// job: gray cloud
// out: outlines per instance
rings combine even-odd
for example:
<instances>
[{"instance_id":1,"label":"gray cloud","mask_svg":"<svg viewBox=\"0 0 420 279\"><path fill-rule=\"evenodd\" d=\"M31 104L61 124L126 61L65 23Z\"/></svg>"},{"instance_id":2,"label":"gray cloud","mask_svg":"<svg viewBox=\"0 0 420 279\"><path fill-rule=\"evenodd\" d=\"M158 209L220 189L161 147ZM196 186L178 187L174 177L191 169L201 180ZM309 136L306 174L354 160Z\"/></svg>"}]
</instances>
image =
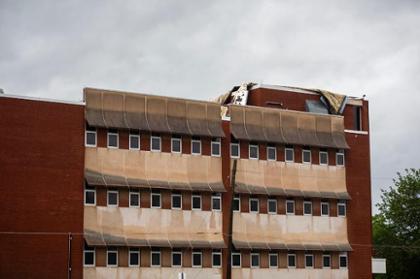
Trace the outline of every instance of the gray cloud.
<instances>
[{"instance_id":1,"label":"gray cloud","mask_svg":"<svg viewBox=\"0 0 420 279\"><path fill-rule=\"evenodd\" d=\"M275 84L323 88L355 96L366 94L370 101L373 191L374 202L379 201L379 188L391 185L396 172L408 167L420 167L418 158L420 132L418 128L420 96L417 91L420 86L420 39L417 34L420 20L420 6L418 1L159 1L18 1L1 0L0 8L0 85L7 93L55 98L69 100L82 99L81 89L86 86L154 93L200 99L209 99L244 81L252 81Z\"/></svg>"}]
</instances>

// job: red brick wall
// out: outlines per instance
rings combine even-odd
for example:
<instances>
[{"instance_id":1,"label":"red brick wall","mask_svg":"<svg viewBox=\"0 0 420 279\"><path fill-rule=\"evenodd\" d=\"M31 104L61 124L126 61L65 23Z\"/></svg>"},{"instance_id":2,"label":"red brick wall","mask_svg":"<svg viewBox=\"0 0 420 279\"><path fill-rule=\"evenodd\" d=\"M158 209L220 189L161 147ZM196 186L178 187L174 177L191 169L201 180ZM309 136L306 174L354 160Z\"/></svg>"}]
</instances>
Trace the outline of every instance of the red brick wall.
<instances>
[{"instance_id":1,"label":"red brick wall","mask_svg":"<svg viewBox=\"0 0 420 279\"><path fill-rule=\"evenodd\" d=\"M82 278L83 224L84 115L83 106L40 101L35 101L1 97L0 102L0 193L0 233L0 278L67 278L68 242L68 231L76 234L73 239L71 252L72 262L72 278Z\"/></svg>"}]
</instances>

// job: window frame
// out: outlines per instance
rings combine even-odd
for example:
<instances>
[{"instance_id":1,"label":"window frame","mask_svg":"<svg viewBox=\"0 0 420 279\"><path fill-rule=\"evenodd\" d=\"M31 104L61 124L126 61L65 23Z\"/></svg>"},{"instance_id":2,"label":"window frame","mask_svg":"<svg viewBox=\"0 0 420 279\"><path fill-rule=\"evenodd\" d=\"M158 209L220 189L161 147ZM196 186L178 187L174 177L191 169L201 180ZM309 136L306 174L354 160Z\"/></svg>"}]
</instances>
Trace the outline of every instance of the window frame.
<instances>
[{"instance_id":1,"label":"window frame","mask_svg":"<svg viewBox=\"0 0 420 279\"><path fill-rule=\"evenodd\" d=\"M117 129L117 132L110 132L108 129L107 134L107 148L116 149L120 148L119 147L119 133ZM116 136L116 146L110 146L110 136Z\"/></svg>"},{"instance_id":2,"label":"window frame","mask_svg":"<svg viewBox=\"0 0 420 279\"><path fill-rule=\"evenodd\" d=\"M242 261L241 252L232 252L231 255L231 264L232 268L241 268L242 266ZM239 256L239 265L234 265L233 262L234 262L233 260L234 256Z\"/></svg>"},{"instance_id":3,"label":"window frame","mask_svg":"<svg viewBox=\"0 0 420 279\"><path fill-rule=\"evenodd\" d=\"M267 146L266 154L267 160L268 161L277 161L277 148L274 146ZM269 156L269 150L274 150L274 159L270 159Z\"/></svg>"},{"instance_id":4,"label":"window frame","mask_svg":"<svg viewBox=\"0 0 420 279\"><path fill-rule=\"evenodd\" d=\"M337 151L336 152L336 166L343 167L345 166L345 152L343 150L339 150ZM342 159L343 163L342 164L338 164L338 157L341 156L343 157L343 161Z\"/></svg>"},{"instance_id":5,"label":"window frame","mask_svg":"<svg viewBox=\"0 0 420 279\"><path fill-rule=\"evenodd\" d=\"M133 248L129 248L128 253L128 266L131 267L139 267L140 265L140 250L138 249L134 250ZM133 254L137 254L138 256L138 263L135 265L131 264L131 255Z\"/></svg>"},{"instance_id":6,"label":"window frame","mask_svg":"<svg viewBox=\"0 0 420 279\"><path fill-rule=\"evenodd\" d=\"M211 156L216 157L221 157L221 139L219 138L212 138L211 143ZM213 144L218 145L218 150L219 154L214 154L213 151Z\"/></svg>"},{"instance_id":7,"label":"window frame","mask_svg":"<svg viewBox=\"0 0 420 279\"><path fill-rule=\"evenodd\" d=\"M329 217L330 215L330 203L328 202L321 202L320 205L321 216L324 217ZM323 213L323 205L326 205L327 207L327 209L328 213L326 214Z\"/></svg>"},{"instance_id":8,"label":"window frame","mask_svg":"<svg viewBox=\"0 0 420 279\"><path fill-rule=\"evenodd\" d=\"M313 214L313 205L312 201L304 201L303 204L303 215L306 216L312 216ZM305 210L305 204L309 204L310 206L311 211L310 213L306 213Z\"/></svg>"},{"instance_id":9,"label":"window frame","mask_svg":"<svg viewBox=\"0 0 420 279\"><path fill-rule=\"evenodd\" d=\"M241 199L240 195L235 195L233 199L233 203L232 206L233 212L241 212ZM233 204L235 204L235 201L238 201L238 208L237 210L233 208Z\"/></svg>"},{"instance_id":10,"label":"window frame","mask_svg":"<svg viewBox=\"0 0 420 279\"><path fill-rule=\"evenodd\" d=\"M222 264L222 252L218 251L212 251L212 267L215 268L221 268ZM214 256L217 255L220 257L220 263L219 265L215 265L214 262Z\"/></svg>"},{"instance_id":11,"label":"window frame","mask_svg":"<svg viewBox=\"0 0 420 279\"><path fill-rule=\"evenodd\" d=\"M107 207L118 207L119 205L119 191L117 190L107 190ZM115 194L116 192L116 199L117 203L115 204L110 204L109 201L109 194Z\"/></svg>"},{"instance_id":12,"label":"window frame","mask_svg":"<svg viewBox=\"0 0 420 279\"><path fill-rule=\"evenodd\" d=\"M339 269L348 269L348 256L347 252L341 252L339 255ZM341 266L341 258L345 258L346 260L346 266Z\"/></svg>"},{"instance_id":13,"label":"window frame","mask_svg":"<svg viewBox=\"0 0 420 279\"><path fill-rule=\"evenodd\" d=\"M140 140L140 134L138 134L130 133L129 136L129 150L140 150L141 143ZM137 148L133 148L131 145L132 142L132 138L135 138L133 137L137 138L138 142L138 146Z\"/></svg>"},{"instance_id":14,"label":"window frame","mask_svg":"<svg viewBox=\"0 0 420 279\"><path fill-rule=\"evenodd\" d=\"M278 204L277 199L272 198L268 198L270 199L267 199L267 213L269 214L273 214L271 215L277 214L278 208ZM270 211L270 202L274 202L275 204L275 208L276 210L274 212Z\"/></svg>"},{"instance_id":15,"label":"window frame","mask_svg":"<svg viewBox=\"0 0 420 279\"><path fill-rule=\"evenodd\" d=\"M258 214L260 212L260 208L259 199L257 198L249 198L249 213L253 213ZM257 203L257 211L253 211L252 208L251 204L253 204L251 203L256 201Z\"/></svg>"},{"instance_id":16,"label":"window frame","mask_svg":"<svg viewBox=\"0 0 420 279\"><path fill-rule=\"evenodd\" d=\"M286 199L285 204L286 202L286 215L295 215L295 210L296 212L295 205L295 201L290 199ZM293 212L288 212L288 206L287 208L288 203L292 203L293 205Z\"/></svg>"},{"instance_id":17,"label":"window frame","mask_svg":"<svg viewBox=\"0 0 420 279\"><path fill-rule=\"evenodd\" d=\"M153 192L152 190L150 198L150 204L151 208L162 208L162 196L161 192ZM153 203L153 197L154 195L158 195L159 197L159 206L154 206Z\"/></svg>"},{"instance_id":18,"label":"window frame","mask_svg":"<svg viewBox=\"0 0 420 279\"><path fill-rule=\"evenodd\" d=\"M288 253L287 256L287 267L290 269L291 268L295 269L297 265L296 261L297 257L296 259L296 254L294 253ZM294 259L294 265L292 266L290 265L290 261L289 257L293 257Z\"/></svg>"},{"instance_id":19,"label":"window frame","mask_svg":"<svg viewBox=\"0 0 420 279\"><path fill-rule=\"evenodd\" d=\"M85 146L88 147L97 147L97 130L96 128L92 128L91 126L90 130L91 129L90 131L88 127L86 127L85 130ZM87 141L87 137L88 139L87 135L90 133L93 133L95 137L95 143L93 144L88 144Z\"/></svg>"},{"instance_id":20,"label":"window frame","mask_svg":"<svg viewBox=\"0 0 420 279\"><path fill-rule=\"evenodd\" d=\"M222 211L222 197L221 193L213 193L211 197L211 210L214 211ZM219 209L215 209L213 205L213 200L215 200L218 199L219 201L220 207Z\"/></svg>"},{"instance_id":21,"label":"window frame","mask_svg":"<svg viewBox=\"0 0 420 279\"><path fill-rule=\"evenodd\" d=\"M269 268L277 268L279 267L278 260L279 258L278 253L269 253L269 257L268 261L269 265ZM274 266L271 265L271 257L274 256L276 257L276 265Z\"/></svg>"},{"instance_id":22,"label":"window frame","mask_svg":"<svg viewBox=\"0 0 420 279\"><path fill-rule=\"evenodd\" d=\"M182 267L183 262L182 251L171 251L171 267L178 267L176 268ZM180 255L180 264L178 265L174 265L174 255Z\"/></svg>"},{"instance_id":23,"label":"window frame","mask_svg":"<svg viewBox=\"0 0 420 279\"><path fill-rule=\"evenodd\" d=\"M171 153L177 154L181 154L182 152L182 137L180 137L172 136L171 139ZM174 141L179 141L180 150L178 151L174 151Z\"/></svg>"},{"instance_id":24,"label":"window frame","mask_svg":"<svg viewBox=\"0 0 420 279\"><path fill-rule=\"evenodd\" d=\"M95 267L96 265L96 248L94 247L88 247L89 249L90 250L86 249L87 245L86 244L83 250L83 266L86 267ZM86 264L86 253L93 253L93 263L91 264Z\"/></svg>"},{"instance_id":25,"label":"window frame","mask_svg":"<svg viewBox=\"0 0 420 279\"><path fill-rule=\"evenodd\" d=\"M259 145L257 144L249 144L248 153L248 159L253 160L259 160ZM257 152L255 159L254 157L251 157L251 148L256 148Z\"/></svg>"},{"instance_id":26,"label":"window frame","mask_svg":"<svg viewBox=\"0 0 420 279\"><path fill-rule=\"evenodd\" d=\"M161 267L162 263L161 253L160 249L159 251L155 250L151 250L150 255L150 267ZM159 263L158 265L154 265L153 262L153 254L158 254L159 256ZM172 259L171 260L172 262Z\"/></svg>"},{"instance_id":27,"label":"window frame","mask_svg":"<svg viewBox=\"0 0 420 279\"><path fill-rule=\"evenodd\" d=\"M341 201L337 203L337 216L340 217L346 217L347 215L347 205L345 201ZM340 206L343 206L344 208L344 215L340 214L340 209L339 211Z\"/></svg>"},{"instance_id":28,"label":"window frame","mask_svg":"<svg viewBox=\"0 0 420 279\"><path fill-rule=\"evenodd\" d=\"M202 143L201 139L191 139L191 155L195 155L197 156L202 155ZM193 149L194 143L199 143L199 147L200 147L199 153L197 153L193 152Z\"/></svg>"},{"instance_id":29,"label":"window frame","mask_svg":"<svg viewBox=\"0 0 420 279\"><path fill-rule=\"evenodd\" d=\"M171 209L178 210L182 210L182 194L180 193L171 193ZM175 197L179 197L180 199L180 207L174 207L173 198Z\"/></svg>"},{"instance_id":30,"label":"window frame","mask_svg":"<svg viewBox=\"0 0 420 279\"><path fill-rule=\"evenodd\" d=\"M138 191L131 191L133 190L129 191L129 207L132 208L140 208L140 192ZM138 196L137 200L138 198L138 205L136 206L131 204L132 199L132 195L136 195Z\"/></svg>"},{"instance_id":31,"label":"window frame","mask_svg":"<svg viewBox=\"0 0 420 279\"><path fill-rule=\"evenodd\" d=\"M329 164L329 160L328 155L329 157L328 151L319 151L319 165L326 166L330 165ZM321 161L322 155L325 155L326 157L326 163L322 163L322 159Z\"/></svg>"},{"instance_id":32,"label":"window frame","mask_svg":"<svg viewBox=\"0 0 420 279\"><path fill-rule=\"evenodd\" d=\"M202 266L203 261L201 260L203 260L202 253L201 251L193 251L191 255L191 264L192 268L201 268ZM195 265L194 262L194 255L200 255L200 265Z\"/></svg>"},{"instance_id":33,"label":"window frame","mask_svg":"<svg viewBox=\"0 0 420 279\"><path fill-rule=\"evenodd\" d=\"M110 267L114 268L118 267L118 252L119 252L117 248L108 248L107 250L107 254L106 267ZM111 253L115 253L116 255L116 263L114 264L109 264L109 254Z\"/></svg>"},{"instance_id":34,"label":"window frame","mask_svg":"<svg viewBox=\"0 0 420 279\"><path fill-rule=\"evenodd\" d=\"M302 163L305 164L312 164L312 151L309 147L309 149L307 148L303 148L302 151ZM309 153L309 161L305 161L305 153Z\"/></svg>"},{"instance_id":35,"label":"window frame","mask_svg":"<svg viewBox=\"0 0 420 279\"><path fill-rule=\"evenodd\" d=\"M230 145L230 158L234 158L236 159L240 158L240 143L238 142L231 142ZM239 155L232 155L232 146L237 146L238 154Z\"/></svg>"},{"instance_id":36,"label":"window frame","mask_svg":"<svg viewBox=\"0 0 420 279\"><path fill-rule=\"evenodd\" d=\"M150 151L153 152L161 152L162 148L162 140L161 136L153 135L151 135L150 138ZM159 141L159 149L154 149L153 146L153 139L158 139Z\"/></svg>"},{"instance_id":37,"label":"window frame","mask_svg":"<svg viewBox=\"0 0 420 279\"><path fill-rule=\"evenodd\" d=\"M89 189L85 187L84 192L84 205L87 206L96 206L96 189ZM87 203L86 200L86 196L87 192L93 192L94 194L94 202L92 203Z\"/></svg>"},{"instance_id":38,"label":"window frame","mask_svg":"<svg viewBox=\"0 0 420 279\"><path fill-rule=\"evenodd\" d=\"M191 209L194 210L202 210L202 198L201 194L192 194L191 197ZM194 198L199 198L200 202L200 208L194 208Z\"/></svg>"},{"instance_id":39,"label":"window frame","mask_svg":"<svg viewBox=\"0 0 420 279\"><path fill-rule=\"evenodd\" d=\"M305 258L304 256L305 262L305 268L308 269L313 269L314 267L314 255L312 254L305 254ZM307 265L307 257L311 257L312 259L312 265L310 266Z\"/></svg>"},{"instance_id":40,"label":"window frame","mask_svg":"<svg viewBox=\"0 0 420 279\"><path fill-rule=\"evenodd\" d=\"M295 162L295 155L294 148L292 147L285 147L284 152L285 152L284 155L284 159L286 163L291 163ZM287 151L291 151L292 153L292 159L290 160L287 159Z\"/></svg>"},{"instance_id":41,"label":"window frame","mask_svg":"<svg viewBox=\"0 0 420 279\"><path fill-rule=\"evenodd\" d=\"M331 261L331 255L329 255L323 254L322 257L322 268L325 269L331 269L332 262ZM329 266L325 266L324 258L329 258Z\"/></svg>"},{"instance_id":42,"label":"window frame","mask_svg":"<svg viewBox=\"0 0 420 279\"><path fill-rule=\"evenodd\" d=\"M261 263L260 260L260 253L256 252L252 252L254 253L250 253L250 268L260 268ZM253 256L257 256L258 258L258 266L254 266L253 263Z\"/></svg>"}]
</instances>

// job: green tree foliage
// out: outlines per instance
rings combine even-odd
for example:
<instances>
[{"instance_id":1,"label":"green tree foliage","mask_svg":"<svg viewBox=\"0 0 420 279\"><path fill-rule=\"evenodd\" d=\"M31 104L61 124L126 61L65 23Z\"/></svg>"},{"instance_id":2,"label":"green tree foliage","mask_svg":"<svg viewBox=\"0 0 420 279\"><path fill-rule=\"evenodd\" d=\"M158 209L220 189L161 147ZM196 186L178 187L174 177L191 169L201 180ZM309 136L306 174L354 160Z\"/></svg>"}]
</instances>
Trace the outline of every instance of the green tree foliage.
<instances>
[{"instance_id":1,"label":"green tree foliage","mask_svg":"<svg viewBox=\"0 0 420 279\"><path fill-rule=\"evenodd\" d=\"M375 257L387 258L387 275L376 275L375 278L401 279L409 279L420 278L420 169L406 169L404 176L397 172L397 177L394 181L394 186L386 190L382 190L382 201L377 204L380 213L373 217L373 238L375 250Z\"/></svg>"}]
</instances>

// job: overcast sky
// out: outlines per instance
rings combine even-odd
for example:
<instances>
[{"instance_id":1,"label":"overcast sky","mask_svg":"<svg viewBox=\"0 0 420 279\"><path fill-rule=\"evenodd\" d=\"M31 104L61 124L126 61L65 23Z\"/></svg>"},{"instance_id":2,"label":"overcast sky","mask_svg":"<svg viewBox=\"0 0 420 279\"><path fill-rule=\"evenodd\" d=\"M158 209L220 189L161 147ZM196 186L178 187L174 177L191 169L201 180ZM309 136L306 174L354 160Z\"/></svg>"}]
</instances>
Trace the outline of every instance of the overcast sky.
<instances>
[{"instance_id":1,"label":"overcast sky","mask_svg":"<svg viewBox=\"0 0 420 279\"><path fill-rule=\"evenodd\" d=\"M248 1L244 0L224 1L174 0L170 1L32 1L0 0L0 86L6 93L78 101L82 99L82 88L86 86L176 96L206 100L225 92L233 86L246 81L324 89L354 96L366 94L370 102L373 203L378 202L381 189L390 186L395 173L409 167L420 168L420 1L397 0L363 1Z\"/></svg>"}]
</instances>

